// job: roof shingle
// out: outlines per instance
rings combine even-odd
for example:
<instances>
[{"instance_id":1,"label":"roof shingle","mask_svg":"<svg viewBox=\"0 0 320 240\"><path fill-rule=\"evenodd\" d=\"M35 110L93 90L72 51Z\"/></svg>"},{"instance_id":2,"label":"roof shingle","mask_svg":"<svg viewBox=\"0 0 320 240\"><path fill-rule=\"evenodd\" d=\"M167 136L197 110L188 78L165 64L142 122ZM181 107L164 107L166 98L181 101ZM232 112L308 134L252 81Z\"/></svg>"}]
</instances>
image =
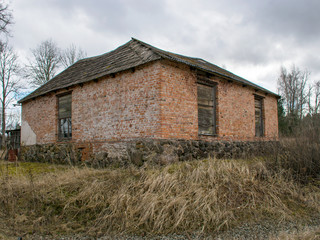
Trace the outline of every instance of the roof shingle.
<instances>
[{"instance_id":1,"label":"roof shingle","mask_svg":"<svg viewBox=\"0 0 320 240\"><path fill-rule=\"evenodd\" d=\"M132 38L132 40L112 51L101 55L80 60L66 69L46 83L19 101L21 103L33 98L46 94L50 92L93 80L109 74L113 74L122 71L153 61L161 59L165 59L186 64L197 69L231 79L242 84L250 86L254 88L277 96L276 94L230 72L206 61L202 59L189 57L165 51L152 46L136 39Z\"/></svg>"}]
</instances>

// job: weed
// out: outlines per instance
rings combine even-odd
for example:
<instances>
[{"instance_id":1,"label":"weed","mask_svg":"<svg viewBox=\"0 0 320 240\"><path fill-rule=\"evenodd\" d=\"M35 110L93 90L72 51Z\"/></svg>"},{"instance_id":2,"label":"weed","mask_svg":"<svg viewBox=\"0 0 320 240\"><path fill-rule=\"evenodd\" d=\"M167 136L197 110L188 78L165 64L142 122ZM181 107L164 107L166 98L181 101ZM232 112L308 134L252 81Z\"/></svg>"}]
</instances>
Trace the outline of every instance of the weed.
<instances>
[{"instance_id":1,"label":"weed","mask_svg":"<svg viewBox=\"0 0 320 240\"><path fill-rule=\"evenodd\" d=\"M259 160L250 161L247 165L244 160L221 160L209 159L205 161L195 161L180 163L163 167L150 166L145 169L130 167L126 169L98 169L71 167L45 171L35 171L28 174L17 174L12 172L27 172L23 167L28 169L28 165L21 164L15 171L8 170L7 174L1 174L0 197L0 222L10 227L2 234L25 234L31 232L57 234L63 232L67 234L72 234L76 232L95 235L100 232L109 233L124 232L137 234L141 233L156 234L201 231L208 233L224 230L240 224L244 221L249 222L262 221L267 218L279 220L306 218L310 212L316 213L320 211L319 204L320 196L319 189L312 185L308 186L301 186L282 174L276 175L268 170L264 162Z\"/></svg>"}]
</instances>

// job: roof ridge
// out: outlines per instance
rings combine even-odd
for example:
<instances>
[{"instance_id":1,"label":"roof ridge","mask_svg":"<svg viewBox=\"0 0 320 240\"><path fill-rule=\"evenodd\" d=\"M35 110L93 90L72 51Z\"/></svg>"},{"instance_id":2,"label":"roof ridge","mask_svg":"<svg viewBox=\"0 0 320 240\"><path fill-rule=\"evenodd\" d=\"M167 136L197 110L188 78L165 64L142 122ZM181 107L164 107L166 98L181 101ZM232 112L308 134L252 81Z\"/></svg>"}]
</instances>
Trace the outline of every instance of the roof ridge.
<instances>
[{"instance_id":1,"label":"roof ridge","mask_svg":"<svg viewBox=\"0 0 320 240\"><path fill-rule=\"evenodd\" d=\"M178 56L190 58L195 58L193 57L184 55L168 51L158 48L150 44L146 43L142 41L132 37L132 40L134 40L138 42L148 48L152 50L157 54L162 57L164 57L163 55L168 54L172 54ZM170 58L169 56L165 56L165 59L166 58Z\"/></svg>"},{"instance_id":2,"label":"roof ridge","mask_svg":"<svg viewBox=\"0 0 320 240\"><path fill-rule=\"evenodd\" d=\"M274 93L244 78L237 75L232 72L221 67L217 65L207 61L201 58L196 57L192 57L179 54L163 50L158 48L139 40L132 37L132 40L138 41L141 45L142 44L156 52L160 57L167 59L176 61L181 62L185 64L194 66L194 67L202 69L202 70L211 72L219 75L223 77L232 78L236 77L237 78L245 84L251 85L252 87L256 87L266 92L268 92L277 96L278 95ZM190 63L180 58L187 58L196 60L199 64L200 61L206 65L208 64L222 70L223 71L227 73L227 74L221 72L213 71L206 66L200 66L196 64Z\"/></svg>"},{"instance_id":3,"label":"roof ridge","mask_svg":"<svg viewBox=\"0 0 320 240\"><path fill-rule=\"evenodd\" d=\"M129 43L129 47L142 61L143 59L139 53L138 55L138 53Z\"/></svg>"},{"instance_id":4,"label":"roof ridge","mask_svg":"<svg viewBox=\"0 0 320 240\"><path fill-rule=\"evenodd\" d=\"M131 50L132 50L141 61L145 61L146 59L142 57L142 54L138 51L137 50L134 46L131 45L133 44L130 44L128 45ZM136 40L131 40L130 43L132 43ZM145 47L147 47L142 44L138 41L139 44L144 46Z\"/></svg>"},{"instance_id":5,"label":"roof ridge","mask_svg":"<svg viewBox=\"0 0 320 240\"><path fill-rule=\"evenodd\" d=\"M117 48L102 54L90 57L88 57L81 59L74 63L74 64L78 62L87 61L96 59L100 57L102 57L118 50L123 47L127 45L131 45L130 44L131 41L129 41L125 43L117 47Z\"/></svg>"},{"instance_id":6,"label":"roof ridge","mask_svg":"<svg viewBox=\"0 0 320 240\"><path fill-rule=\"evenodd\" d=\"M142 41L132 37L132 39L131 37L132 41L134 41L147 48L151 50L152 52L160 57L164 57L160 55L158 51L160 50L161 52L162 50L155 47Z\"/></svg>"},{"instance_id":7,"label":"roof ridge","mask_svg":"<svg viewBox=\"0 0 320 240\"><path fill-rule=\"evenodd\" d=\"M262 87L239 76L219 66L200 58L191 57L163 50L154 46L132 37L131 40L113 50L100 55L81 59L58 74L49 81L32 92L20 100L19 101L20 103L38 96L43 95L51 91L69 87L73 85L82 83L96 79L109 74L113 74L128 69L139 66L146 63L162 59L182 63L199 70L218 75L252 87L258 90L278 96L278 95Z\"/></svg>"}]
</instances>

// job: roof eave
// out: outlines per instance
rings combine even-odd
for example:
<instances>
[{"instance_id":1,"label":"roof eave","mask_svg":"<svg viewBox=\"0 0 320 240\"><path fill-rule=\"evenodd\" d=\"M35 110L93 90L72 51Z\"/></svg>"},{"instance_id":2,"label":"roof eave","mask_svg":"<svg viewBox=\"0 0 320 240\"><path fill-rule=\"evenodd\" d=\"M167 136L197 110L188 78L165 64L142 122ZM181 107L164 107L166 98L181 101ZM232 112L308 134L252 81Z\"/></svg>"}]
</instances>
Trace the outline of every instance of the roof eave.
<instances>
[{"instance_id":1,"label":"roof eave","mask_svg":"<svg viewBox=\"0 0 320 240\"><path fill-rule=\"evenodd\" d=\"M182 63L194 68L198 69L205 72L215 75L217 75L223 78L237 82L237 83L251 87L257 90L259 90L265 93L273 95L277 98L281 98L282 97L266 89L255 84L250 82L250 84L244 83L236 79L231 77L212 70L206 68L202 68L201 66L191 64L187 62L182 61L178 59L172 58L174 57L160 56L164 59L167 59L172 61Z\"/></svg>"},{"instance_id":2,"label":"roof eave","mask_svg":"<svg viewBox=\"0 0 320 240\"><path fill-rule=\"evenodd\" d=\"M126 68L120 71L111 71L107 73L99 74L92 76L89 80L85 80L74 83L69 84L62 87L58 87L51 89L48 91L44 92L41 94L34 96L30 96L34 91L26 96L17 102L21 104L29 100L31 100L38 97L46 95L52 92L67 88L70 88L75 86L81 84L94 81L94 80L110 75L119 73L125 71L127 71L133 68L146 64L160 60L161 58L158 59L152 60L148 62L140 64L136 64Z\"/></svg>"}]
</instances>

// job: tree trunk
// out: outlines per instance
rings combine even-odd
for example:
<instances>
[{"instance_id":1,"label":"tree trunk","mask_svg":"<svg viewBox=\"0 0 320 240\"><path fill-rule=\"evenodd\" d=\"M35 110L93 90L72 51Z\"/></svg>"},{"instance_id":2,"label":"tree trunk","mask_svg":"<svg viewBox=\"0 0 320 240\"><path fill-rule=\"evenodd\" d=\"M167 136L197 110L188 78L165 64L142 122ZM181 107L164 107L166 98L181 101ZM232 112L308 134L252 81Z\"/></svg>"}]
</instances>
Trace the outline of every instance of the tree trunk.
<instances>
[{"instance_id":1,"label":"tree trunk","mask_svg":"<svg viewBox=\"0 0 320 240\"><path fill-rule=\"evenodd\" d=\"M3 100L2 107L2 149L3 147L4 149L6 140L5 135L6 127L6 123L5 118L6 120L5 113L5 105Z\"/></svg>"}]
</instances>

